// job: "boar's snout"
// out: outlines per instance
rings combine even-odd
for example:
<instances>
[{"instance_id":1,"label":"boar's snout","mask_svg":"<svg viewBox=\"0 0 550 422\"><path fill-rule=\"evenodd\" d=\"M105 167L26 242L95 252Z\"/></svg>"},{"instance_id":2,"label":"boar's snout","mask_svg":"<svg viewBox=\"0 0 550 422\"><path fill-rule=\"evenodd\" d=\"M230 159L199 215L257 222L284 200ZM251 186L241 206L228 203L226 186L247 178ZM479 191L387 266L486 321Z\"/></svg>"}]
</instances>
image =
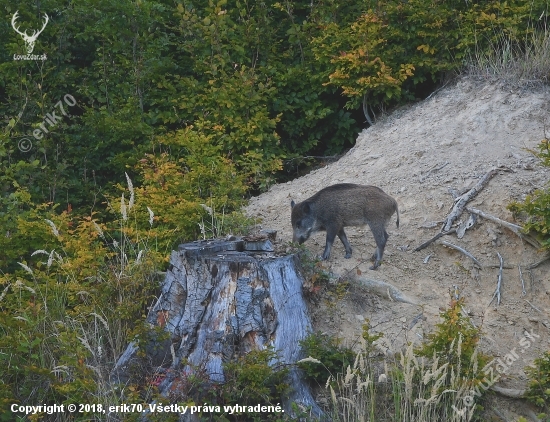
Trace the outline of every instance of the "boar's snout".
<instances>
[{"instance_id":1,"label":"boar's snout","mask_svg":"<svg viewBox=\"0 0 550 422\"><path fill-rule=\"evenodd\" d=\"M303 236L299 236L295 234L293 234L293 238L292 242L294 243L303 244L305 242L306 238Z\"/></svg>"},{"instance_id":2,"label":"boar's snout","mask_svg":"<svg viewBox=\"0 0 550 422\"><path fill-rule=\"evenodd\" d=\"M309 233L300 233L296 231L298 230L294 230L293 234L293 238L292 242L294 243L303 244L309 237Z\"/></svg>"}]
</instances>

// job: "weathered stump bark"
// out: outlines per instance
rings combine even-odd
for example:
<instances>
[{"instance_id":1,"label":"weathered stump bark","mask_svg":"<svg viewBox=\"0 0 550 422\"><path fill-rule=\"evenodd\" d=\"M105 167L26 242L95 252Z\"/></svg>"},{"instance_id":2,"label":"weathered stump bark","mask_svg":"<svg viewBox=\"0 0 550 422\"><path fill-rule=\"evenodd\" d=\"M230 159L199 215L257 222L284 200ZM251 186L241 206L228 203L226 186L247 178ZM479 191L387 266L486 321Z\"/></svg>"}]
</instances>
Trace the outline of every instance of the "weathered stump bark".
<instances>
[{"instance_id":1,"label":"weathered stump bark","mask_svg":"<svg viewBox=\"0 0 550 422\"><path fill-rule=\"evenodd\" d=\"M159 299L147 317L147 323L161 327L169 333L170 340L162 342L151 342L146 348L146 358L138 356L136 344L130 344L113 369L114 381L125 383L131 379L136 367L144 364L145 358L149 365L167 368L166 376L159 386L161 393L168 397L177 386L179 374L193 373L196 368L201 368L207 373L211 382L224 382L223 363L238 354L271 346L279 353L282 362L292 364L303 358L299 344L312 328L302 294L302 279L297 270L295 256L275 256L269 240L249 241L238 239L231 241L203 241L180 245L179 250L172 253L170 263ZM312 408L317 417L323 413L314 401L296 366L291 366L290 383L293 389L285 408L290 410L290 402L296 402Z\"/></svg>"}]
</instances>

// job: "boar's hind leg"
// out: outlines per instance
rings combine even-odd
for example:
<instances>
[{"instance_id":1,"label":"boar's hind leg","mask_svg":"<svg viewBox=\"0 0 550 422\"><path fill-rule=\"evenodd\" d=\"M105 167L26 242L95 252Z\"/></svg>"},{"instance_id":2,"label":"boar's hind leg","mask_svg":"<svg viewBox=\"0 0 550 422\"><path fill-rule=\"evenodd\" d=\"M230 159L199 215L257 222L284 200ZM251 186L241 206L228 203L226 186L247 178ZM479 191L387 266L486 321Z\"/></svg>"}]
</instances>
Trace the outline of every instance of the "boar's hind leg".
<instances>
[{"instance_id":1,"label":"boar's hind leg","mask_svg":"<svg viewBox=\"0 0 550 422\"><path fill-rule=\"evenodd\" d=\"M337 232L336 230L329 228L327 228L326 237L326 244L324 252L322 256L322 260L328 260L330 256L332 246L334 242Z\"/></svg>"},{"instance_id":2,"label":"boar's hind leg","mask_svg":"<svg viewBox=\"0 0 550 422\"><path fill-rule=\"evenodd\" d=\"M383 226L379 226L371 225L371 230L375 239L377 247L374 256L373 254L374 265L369 268L372 270L378 268L382 259L387 239L389 237Z\"/></svg>"},{"instance_id":3,"label":"boar's hind leg","mask_svg":"<svg viewBox=\"0 0 550 422\"><path fill-rule=\"evenodd\" d=\"M352 248L350 244L344 231L344 228L341 228L338 234L338 236L342 242L345 248L346 254L345 253L345 258L351 258L352 254Z\"/></svg>"}]
</instances>

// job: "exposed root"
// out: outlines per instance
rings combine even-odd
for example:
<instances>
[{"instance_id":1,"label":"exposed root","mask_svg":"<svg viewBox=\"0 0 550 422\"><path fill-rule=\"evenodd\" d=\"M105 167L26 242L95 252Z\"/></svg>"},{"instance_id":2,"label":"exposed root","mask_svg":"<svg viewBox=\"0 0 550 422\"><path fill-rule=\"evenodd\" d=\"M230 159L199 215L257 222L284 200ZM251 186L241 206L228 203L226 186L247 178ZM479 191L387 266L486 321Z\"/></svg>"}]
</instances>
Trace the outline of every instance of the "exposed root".
<instances>
[{"instance_id":1,"label":"exposed root","mask_svg":"<svg viewBox=\"0 0 550 422\"><path fill-rule=\"evenodd\" d=\"M373 293L382 298L387 298L392 301L396 301L413 305L418 305L418 301L414 299L409 297L402 292L394 286L388 283L378 280L368 278L364 278L356 275L351 275L351 279L364 287L369 291Z\"/></svg>"}]
</instances>

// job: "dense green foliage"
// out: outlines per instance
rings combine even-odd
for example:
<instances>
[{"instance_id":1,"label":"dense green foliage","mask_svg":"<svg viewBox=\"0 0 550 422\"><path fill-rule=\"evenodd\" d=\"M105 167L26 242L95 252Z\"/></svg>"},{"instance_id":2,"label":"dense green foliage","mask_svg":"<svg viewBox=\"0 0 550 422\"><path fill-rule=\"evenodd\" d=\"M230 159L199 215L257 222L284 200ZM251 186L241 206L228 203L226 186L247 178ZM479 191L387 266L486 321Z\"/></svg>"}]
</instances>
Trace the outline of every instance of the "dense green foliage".
<instances>
[{"instance_id":1,"label":"dense green foliage","mask_svg":"<svg viewBox=\"0 0 550 422\"><path fill-rule=\"evenodd\" d=\"M259 351L252 351L244 356L224 365L224 373L226 381L217 392L217 399L224 404L255 405L259 403L274 405L280 402L282 397L292 388L288 383L288 368L282 365L274 365L273 361L278 361L278 354L270 348ZM235 420L247 420L246 415L234 415Z\"/></svg>"},{"instance_id":2,"label":"dense green foliage","mask_svg":"<svg viewBox=\"0 0 550 422\"><path fill-rule=\"evenodd\" d=\"M256 2L229 0L188 2L87 0L75 3L50 0L19 6L17 25L21 31L38 29L46 12L51 20L37 39L33 54L46 55L48 60L14 60L26 51L23 39L8 25L17 9L10 1L0 0L0 10L4 25L0 26L0 112L5 124L0 133L0 164L1 214L11 234L16 236L15 214L29 211L33 204L52 203L85 215L98 210L98 203L117 192L115 184L123 182L127 171L139 187L147 183L143 160L168 160L180 175L211 169L208 177L194 179L184 199L192 209L173 242L196 237L197 223L204 211L197 206L211 198L229 212L236 207L247 189L264 189L280 175L284 160L298 155L336 153L351 145L363 122L361 102L378 110L424 95L447 72L458 68L472 50L489 46L493 37L503 32L520 41L546 9L547 0L532 0L459 2L448 0L355 0L319 2L302 1ZM15 256L28 255L30 247L12 251ZM188 156L208 154L200 163ZM204 140L207 145L202 151L196 146Z\"/></svg>"},{"instance_id":3,"label":"dense green foliage","mask_svg":"<svg viewBox=\"0 0 550 422\"><path fill-rule=\"evenodd\" d=\"M107 398L110 368L126 346L129 339L147 328L135 321L144 321L147 310L156 293L158 282L156 271L165 256L155 251L156 240L152 231L139 231L129 222L136 219L137 203L133 205L131 198L111 228L95 223L90 217L75 218L66 212L45 222L30 221L21 226L27 236L47 240L47 248L33 252L33 263L21 262L14 274L0 274L0 315L0 420L13 421L14 415L5 409L13 403L104 403L117 401L114 397Z\"/></svg>"},{"instance_id":4,"label":"dense green foliage","mask_svg":"<svg viewBox=\"0 0 550 422\"><path fill-rule=\"evenodd\" d=\"M307 379L320 385L324 385L331 376L334 377L339 373L343 372L348 366L352 365L355 358L355 354L351 348L343 346L338 339L319 332L310 334L304 340L300 342L304 355L319 361L313 362L306 359L298 365L303 371Z\"/></svg>"},{"instance_id":5,"label":"dense green foliage","mask_svg":"<svg viewBox=\"0 0 550 422\"><path fill-rule=\"evenodd\" d=\"M524 202L513 202L507 207L518 216L527 217L523 226L526 232L532 232L540 237L542 248L546 249L550 249L550 187L548 187L536 191L532 194L527 196ZM532 151L541 161L544 166L550 167L550 148L548 139L543 139L539 145L537 152Z\"/></svg>"},{"instance_id":6,"label":"dense green foliage","mask_svg":"<svg viewBox=\"0 0 550 422\"><path fill-rule=\"evenodd\" d=\"M417 355L429 358L436 358L443 359L461 377L466 380L470 381L473 385L477 385L483 378L484 374L479 371L488 361L488 357L478 352L478 345L481 335L481 329L473 325L468 316L464 315L462 309L465 300L461 299L457 301L453 300L450 307L440 314L442 321L436 325L436 331L428 335L428 341L420 348L416 351ZM458 342L458 347L454 344Z\"/></svg>"},{"instance_id":7,"label":"dense green foliage","mask_svg":"<svg viewBox=\"0 0 550 422\"><path fill-rule=\"evenodd\" d=\"M37 25L41 12L49 12L51 19L46 31L39 36L35 52L46 53L49 59L43 62L12 60L12 56L24 49L20 37L6 24L2 29L2 92L2 115L14 120L6 147L16 158L35 158L48 166L40 172L44 180L34 185L36 198L54 200L69 195L71 204L89 201L86 194L116 179L145 152L152 151L152 136L192 125L214 135L217 144L260 183L265 183L263 173L277 169L284 154L336 149L353 139L354 124L349 114L343 112L338 98L343 91L352 104L368 93L370 98L390 99L404 92L414 99L416 85L440 77L443 72L457 67L457 63L478 40L487 40L501 28L521 37L530 16L538 16L544 1L532 6L530 1L502 2L460 2L424 0L379 2L366 0L328 3L293 2L256 4L244 2L204 2L174 4L159 2L80 2L74 5L51 1L20 11L22 26ZM71 117L65 117L43 140L35 140L31 153L20 154L14 149L17 140L32 131L67 93L76 97L77 105L70 108ZM8 2L2 8L7 23L15 10Z\"/></svg>"},{"instance_id":8,"label":"dense green foliage","mask_svg":"<svg viewBox=\"0 0 550 422\"><path fill-rule=\"evenodd\" d=\"M525 397L530 401L546 412L550 412L550 352L546 352L534 361L533 366L527 367L526 370L530 379L528 391L526 392Z\"/></svg>"},{"instance_id":9,"label":"dense green foliage","mask_svg":"<svg viewBox=\"0 0 550 422\"><path fill-rule=\"evenodd\" d=\"M278 422L293 420L283 412L267 413L242 412L234 406L255 406L259 404L273 406L279 406L292 387L288 383L289 367L279 362L279 356L271 347L261 350L254 349L241 356L234 356L223 363L224 375L224 383L213 383L204 367L178 373L174 387L169 398L171 402L202 405L219 406L223 411L212 413L205 412L196 416L200 421L241 422L271 421ZM148 401L156 400L167 401L158 394L149 396ZM225 411L225 406L231 406L232 411ZM160 418L163 422L166 418L163 414Z\"/></svg>"}]
</instances>

